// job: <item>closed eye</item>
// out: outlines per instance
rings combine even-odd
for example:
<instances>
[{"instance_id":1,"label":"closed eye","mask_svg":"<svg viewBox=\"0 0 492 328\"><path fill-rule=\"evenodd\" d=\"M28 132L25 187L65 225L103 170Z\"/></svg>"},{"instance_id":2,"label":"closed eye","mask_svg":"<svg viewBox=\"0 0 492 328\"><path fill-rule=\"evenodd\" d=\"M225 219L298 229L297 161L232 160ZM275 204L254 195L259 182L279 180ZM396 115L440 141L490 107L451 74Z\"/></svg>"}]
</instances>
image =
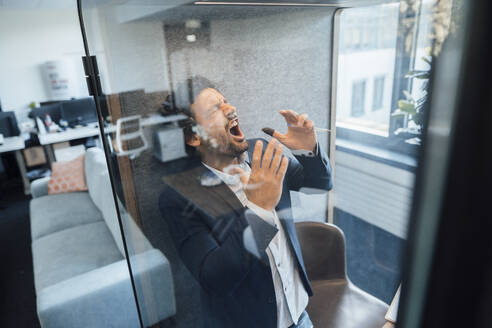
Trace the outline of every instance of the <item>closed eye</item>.
<instances>
[{"instance_id":1,"label":"closed eye","mask_svg":"<svg viewBox=\"0 0 492 328\"><path fill-rule=\"evenodd\" d=\"M216 104L210 108L207 112L207 117L211 117L212 116L219 111L220 104L218 103Z\"/></svg>"}]
</instances>

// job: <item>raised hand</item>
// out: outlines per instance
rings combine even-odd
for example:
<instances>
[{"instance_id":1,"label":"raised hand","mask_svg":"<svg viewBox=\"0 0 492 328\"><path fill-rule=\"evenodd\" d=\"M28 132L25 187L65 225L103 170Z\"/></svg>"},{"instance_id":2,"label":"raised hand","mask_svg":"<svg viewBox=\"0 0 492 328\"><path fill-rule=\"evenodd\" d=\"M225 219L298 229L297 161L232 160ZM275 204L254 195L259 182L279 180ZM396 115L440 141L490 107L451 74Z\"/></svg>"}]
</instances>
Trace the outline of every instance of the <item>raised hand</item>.
<instances>
[{"instance_id":1,"label":"raised hand","mask_svg":"<svg viewBox=\"0 0 492 328\"><path fill-rule=\"evenodd\" d=\"M288 127L287 133L283 134L271 128L263 128L263 131L267 134L276 138L287 147L292 150L307 150L314 151L317 143L315 130L313 121L309 119L307 114L299 114L292 110L280 110L280 114L284 117Z\"/></svg>"},{"instance_id":2,"label":"raised hand","mask_svg":"<svg viewBox=\"0 0 492 328\"><path fill-rule=\"evenodd\" d=\"M278 203L281 197L283 180L288 166L288 159L282 155L282 146L276 139L272 138L267 147L262 157L263 143L259 140L256 142L252 157L251 166L251 172L248 178L240 168L236 168L236 172L240 174L241 181L243 184L244 191L249 201L267 210L273 210Z\"/></svg>"}]
</instances>

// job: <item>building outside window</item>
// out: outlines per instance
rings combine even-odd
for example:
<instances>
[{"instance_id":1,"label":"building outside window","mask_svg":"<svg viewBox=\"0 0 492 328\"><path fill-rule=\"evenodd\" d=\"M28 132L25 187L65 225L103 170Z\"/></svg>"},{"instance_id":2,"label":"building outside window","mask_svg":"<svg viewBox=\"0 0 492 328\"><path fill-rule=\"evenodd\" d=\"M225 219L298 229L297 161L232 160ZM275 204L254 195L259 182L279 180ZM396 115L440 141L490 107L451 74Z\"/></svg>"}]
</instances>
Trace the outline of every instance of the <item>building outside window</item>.
<instances>
[{"instance_id":1,"label":"building outside window","mask_svg":"<svg viewBox=\"0 0 492 328\"><path fill-rule=\"evenodd\" d=\"M353 117L359 117L364 115L365 100L366 82L365 80L361 80L363 81L359 81L353 82L352 87L352 94L351 111L350 116Z\"/></svg>"},{"instance_id":2,"label":"building outside window","mask_svg":"<svg viewBox=\"0 0 492 328\"><path fill-rule=\"evenodd\" d=\"M384 85L385 83L385 76L374 77L373 88L372 109L374 111L378 110L383 108Z\"/></svg>"}]
</instances>

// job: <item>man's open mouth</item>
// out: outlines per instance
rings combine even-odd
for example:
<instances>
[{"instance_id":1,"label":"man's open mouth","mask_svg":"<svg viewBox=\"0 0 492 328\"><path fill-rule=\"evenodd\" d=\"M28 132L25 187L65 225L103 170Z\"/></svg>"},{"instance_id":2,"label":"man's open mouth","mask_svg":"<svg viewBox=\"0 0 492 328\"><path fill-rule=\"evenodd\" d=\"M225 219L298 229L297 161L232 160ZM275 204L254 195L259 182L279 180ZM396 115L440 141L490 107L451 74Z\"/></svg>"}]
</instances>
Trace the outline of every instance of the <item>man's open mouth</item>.
<instances>
[{"instance_id":1,"label":"man's open mouth","mask_svg":"<svg viewBox=\"0 0 492 328\"><path fill-rule=\"evenodd\" d=\"M237 118L229 122L229 133L233 138L234 139L238 141L242 141L244 138L244 136L240 128L239 123Z\"/></svg>"}]
</instances>

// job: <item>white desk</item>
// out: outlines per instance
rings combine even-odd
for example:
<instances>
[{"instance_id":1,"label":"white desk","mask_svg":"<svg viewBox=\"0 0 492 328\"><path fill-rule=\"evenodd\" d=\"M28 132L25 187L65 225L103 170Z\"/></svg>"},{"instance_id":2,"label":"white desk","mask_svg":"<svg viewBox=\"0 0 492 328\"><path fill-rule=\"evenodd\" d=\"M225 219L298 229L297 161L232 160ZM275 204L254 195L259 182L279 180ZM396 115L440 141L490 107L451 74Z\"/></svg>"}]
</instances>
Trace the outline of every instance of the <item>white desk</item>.
<instances>
[{"instance_id":1,"label":"white desk","mask_svg":"<svg viewBox=\"0 0 492 328\"><path fill-rule=\"evenodd\" d=\"M57 143L73 140L85 138L99 135L99 128L97 127L97 123L93 123L87 126L76 128L69 128L65 131L57 132L50 133L38 134L38 138L40 143L44 148L48 157L49 164L55 161L53 150L51 145Z\"/></svg>"},{"instance_id":2,"label":"white desk","mask_svg":"<svg viewBox=\"0 0 492 328\"><path fill-rule=\"evenodd\" d=\"M47 145L73 140L99 135L99 129L95 123L87 126L76 128L68 128L67 130L60 132L48 133L42 134L38 134L39 143L44 146Z\"/></svg>"},{"instance_id":3,"label":"white desk","mask_svg":"<svg viewBox=\"0 0 492 328\"><path fill-rule=\"evenodd\" d=\"M48 157L50 163L55 160L51 145L57 143L73 140L96 136L100 134L99 128L97 123L92 123L86 126L77 128L69 128L65 131L50 133L38 134L39 141L41 145L45 146ZM151 126L160 124L173 122L185 119L188 117L183 114L164 116L156 114L153 114L141 119L141 123L143 127ZM116 126L112 124L104 127L105 134L107 134L116 132Z\"/></svg>"},{"instance_id":4,"label":"white desk","mask_svg":"<svg viewBox=\"0 0 492 328\"><path fill-rule=\"evenodd\" d=\"M90 137L99 135L98 123L93 123L86 126L77 128L68 128L66 131L42 134L37 134L41 145L46 145ZM188 118L183 114L164 116L154 114L150 116L142 118L141 122L144 127L177 121ZM116 132L116 125L110 125L103 128L106 134Z\"/></svg>"},{"instance_id":5,"label":"white desk","mask_svg":"<svg viewBox=\"0 0 492 328\"><path fill-rule=\"evenodd\" d=\"M166 123L182 120L186 119L187 117L186 115L182 114L180 114L165 116L153 114L147 117L142 118L142 126L149 126Z\"/></svg>"},{"instance_id":6,"label":"white desk","mask_svg":"<svg viewBox=\"0 0 492 328\"><path fill-rule=\"evenodd\" d=\"M141 119L141 123L142 127L152 126L155 125L173 122L186 119L187 117L186 115L182 114L180 114L164 116L156 114L153 114L148 116ZM112 125L105 128L105 133L109 133L116 132L116 125Z\"/></svg>"},{"instance_id":7,"label":"white desk","mask_svg":"<svg viewBox=\"0 0 492 328\"><path fill-rule=\"evenodd\" d=\"M4 138L4 142L0 146L0 153L14 151L21 150L25 148L25 144L23 138L19 136L14 136L16 137L8 137Z\"/></svg>"},{"instance_id":8,"label":"white desk","mask_svg":"<svg viewBox=\"0 0 492 328\"><path fill-rule=\"evenodd\" d=\"M8 137L4 138L4 142L0 146L0 153L2 153L14 151L16 159L21 175L24 189L24 193L27 195L30 194L30 183L27 177L27 172L25 164L24 159L20 151L25 148L25 143L23 138L19 136L14 137Z\"/></svg>"}]
</instances>

